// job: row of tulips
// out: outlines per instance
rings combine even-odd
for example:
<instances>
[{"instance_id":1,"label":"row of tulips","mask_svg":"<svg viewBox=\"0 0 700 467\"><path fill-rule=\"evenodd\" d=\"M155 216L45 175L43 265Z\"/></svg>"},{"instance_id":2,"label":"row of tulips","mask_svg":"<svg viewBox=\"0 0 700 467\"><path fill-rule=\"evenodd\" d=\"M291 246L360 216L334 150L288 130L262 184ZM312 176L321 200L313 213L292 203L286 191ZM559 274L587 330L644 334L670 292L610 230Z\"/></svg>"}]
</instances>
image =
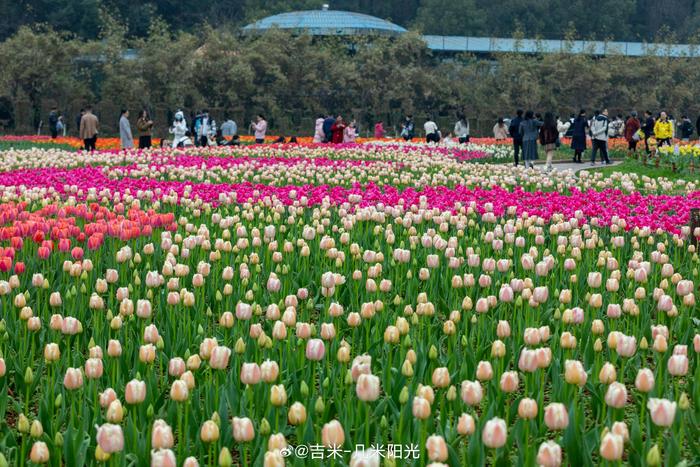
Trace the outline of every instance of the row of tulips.
<instances>
[{"instance_id":1,"label":"row of tulips","mask_svg":"<svg viewBox=\"0 0 700 467\"><path fill-rule=\"evenodd\" d=\"M19 466L28 459L73 465L94 462L168 464L172 461L228 465L231 451L244 464L282 465L289 445L321 445L330 450L334 439L351 453L338 462L375 466L382 449L352 452L355 446L418 446L420 459L459 465L512 461L549 465L586 463L599 459L672 464L696 451L692 402L700 395L691 375L697 375L700 338L693 333L698 256L683 238L662 233L626 234L565 221L538 228L535 222L475 223L466 231L457 218L441 220L439 233L426 222L414 225L376 220L362 221L334 210L303 212L293 224L267 224L274 211L253 206L218 211L198 227L184 218L177 229L124 242L108 237L104 256L57 252L42 263L28 258L30 274L12 275L3 286L3 377L8 396L3 412L17 422L5 431L6 456ZM306 465L309 459L285 458L288 463ZM543 444L537 453L529 446Z\"/></svg>"},{"instance_id":2,"label":"row of tulips","mask_svg":"<svg viewBox=\"0 0 700 467\"><path fill-rule=\"evenodd\" d=\"M517 189L478 190L476 199L453 198L431 187L412 187L399 194L364 188L305 199L307 191L297 187L267 192L265 186L228 188L206 199L207 183L188 182L176 193L172 185L118 185L106 173L117 170L117 162L108 169L79 169L1 174L6 198L0 206L2 253L0 272L0 416L0 465L296 465L378 466L383 465L674 465L699 458L700 322L696 315L698 258L691 231L677 214L665 214L669 224L636 225L634 219L649 220L633 209L629 218L611 214L601 223L595 208L625 210L614 202L614 192L589 192L594 202L572 210L563 194L546 196ZM627 202L648 201L647 210L678 209L695 201L694 195L657 198L632 193ZM516 194L532 202L527 211L514 205ZM145 182L125 175L118 183ZM185 153L154 156L187 159ZM503 203L488 200L496 192Z\"/></svg>"}]
</instances>

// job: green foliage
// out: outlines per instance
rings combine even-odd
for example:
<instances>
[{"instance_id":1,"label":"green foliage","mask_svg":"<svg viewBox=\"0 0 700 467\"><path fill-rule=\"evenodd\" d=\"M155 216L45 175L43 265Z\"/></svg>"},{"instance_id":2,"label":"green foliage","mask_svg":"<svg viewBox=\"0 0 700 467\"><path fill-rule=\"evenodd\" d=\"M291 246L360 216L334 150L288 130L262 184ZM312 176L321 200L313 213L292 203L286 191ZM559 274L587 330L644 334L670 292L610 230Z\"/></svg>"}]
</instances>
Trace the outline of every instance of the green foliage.
<instances>
[{"instance_id":1,"label":"green foliage","mask_svg":"<svg viewBox=\"0 0 700 467\"><path fill-rule=\"evenodd\" d=\"M570 0L564 4L557 0L387 0L329 0L332 9L360 12L388 19L405 27L415 26L430 34L463 35L479 35L511 37L514 31L522 31L527 36L551 38L563 38L572 27L584 38L652 41L665 28L674 32L678 39L691 40L697 33L697 27L700 22L700 12L695 1L678 0L599 0L593 3L586 0ZM204 24L237 28L247 23L276 13L320 8L320 0L200 0L195 3L171 0L0 0L0 11L12 20L0 23L0 39L9 37L22 26L45 23L57 30L68 31L86 39L96 39L101 29L103 17L99 12L106 11L126 25L130 37L147 37L153 20L165 20L176 31L198 33Z\"/></svg>"},{"instance_id":2,"label":"green foliage","mask_svg":"<svg viewBox=\"0 0 700 467\"><path fill-rule=\"evenodd\" d=\"M578 110L608 107L611 113L665 109L677 116L685 112L693 118L700 112L695 96L700 95L700 70L693 59L680 58L607 56L603 58L581 55L555 54L538 55L504 54L481 60L467 54L447 61L432 54L416 32L396 38L358 39L293 36L277 29L257 37L244 37L225 28L204 27L198 35L175 30L160 18L151 22L146 38L131 38L121 20L105 9L101 11L100 40L85 41L45 27L23 28L0 45L0 96L11 103L16 132L31 132L54 104L68 117L69 127L82 104L94 103L106 134L114 131L121 106L136 110L144 107L156 114L156 130L164 131L176 108L188 112L207 107L218 120L228 113L243 129L256 112L263 112L277 133L309 134L318 113L333 112L356 118L364 131L381 118L392 135L403 113L413 113L419 126L428 115L436 116L440 128L452 127L456 111L464 109L472 121L472 134L490 136L494 118L511 114L518 107L567 115ZM139 50L136 57L126 55L127 49Z\"/></svg>"}]
</instances>

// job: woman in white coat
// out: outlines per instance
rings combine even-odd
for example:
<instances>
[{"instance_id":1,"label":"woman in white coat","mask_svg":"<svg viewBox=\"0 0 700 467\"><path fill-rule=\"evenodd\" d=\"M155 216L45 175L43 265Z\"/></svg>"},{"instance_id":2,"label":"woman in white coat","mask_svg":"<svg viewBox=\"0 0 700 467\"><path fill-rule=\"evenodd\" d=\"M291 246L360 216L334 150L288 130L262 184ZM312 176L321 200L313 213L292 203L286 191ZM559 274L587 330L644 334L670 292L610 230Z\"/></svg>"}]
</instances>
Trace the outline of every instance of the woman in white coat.
<instances>
[{"instance_id":1,"label":"woman in white coat","mask_svg":"<svg viewBox=\"0 0 700 467\"><path fill-rule=\"evenodd\" d=\"M172 148L177 148L182 141L185 137L188 131L187 124L182 111L177 111L173 123L172 127L169 129L169 133L173 135Z\"/></svg>"},{"instance_id":2,"label":"woman in white coat","mask_svg":"<svg viewBox=\"0 0 700 467\"><path fill-rule=\"evenodd\" d=\"M315 130L314 134L313 143L322 143L325 139L325 134L323 130L323 124L326 117L319 115L315 122Z\"/></svg>"},{"instance_id":3,"label":"woman in white coat","mask_svg":"<svg viewBox=\"0 0 700 467\"><path fill-rule=\"evenodd\" d=\"M130 149L134 148L134 144L130 124L128 119L129 115L129 111L124 108L121 113L119 124L121 149Z\"/></svg>"}]
</instances>

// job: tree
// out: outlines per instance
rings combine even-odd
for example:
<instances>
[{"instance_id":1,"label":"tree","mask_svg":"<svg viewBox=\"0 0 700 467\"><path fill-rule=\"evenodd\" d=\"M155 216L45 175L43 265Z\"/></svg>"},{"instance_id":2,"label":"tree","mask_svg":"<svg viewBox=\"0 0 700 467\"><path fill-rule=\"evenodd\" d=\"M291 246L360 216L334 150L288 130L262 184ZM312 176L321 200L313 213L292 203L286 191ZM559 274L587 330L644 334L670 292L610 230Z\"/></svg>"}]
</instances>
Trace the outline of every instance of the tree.
<instances>
[{"instance_id":1,"label":"tree","mask_svg":"<svg viewBox=\"0 0 700 467\"><path fill-rule=\"evenodd\" d=\"M0 93L8 95L16 102L27 100L32 116L32 123L36 126L41 118L41 105L43 100L48 99L58 106L65 105L74 94L79 84L74 73L73 58L78 55L80 48L78 43L51 29L32 29L23 26L14 36L0 44L0 67L3 71L0 75Z\"/></svg>"},{"instance_id":2,"label":"tree","mask_svg":"<svg viewBox=\"0 0 700 467\"><path fill-rule=\"evenodd\" d=\"M462 0L458 2L451 0L422 0L421 5L418 9L415 25L428 34L463 36L478 36L484 33L485 14L483 9L477 7L476 0Z\"/></svg>"}]
</instances>

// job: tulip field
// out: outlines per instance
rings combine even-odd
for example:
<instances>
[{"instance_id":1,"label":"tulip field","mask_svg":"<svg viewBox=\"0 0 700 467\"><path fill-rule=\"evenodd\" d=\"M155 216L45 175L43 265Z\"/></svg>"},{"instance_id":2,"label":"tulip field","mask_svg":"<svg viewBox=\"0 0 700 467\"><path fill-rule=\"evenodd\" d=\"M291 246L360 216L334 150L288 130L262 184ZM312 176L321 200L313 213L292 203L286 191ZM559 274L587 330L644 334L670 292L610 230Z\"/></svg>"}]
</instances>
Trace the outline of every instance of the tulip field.
<instances>
[{"instance_id":1,"label":"tulip field","mask_svg":"<svg viewBox=\"0 0 700 467\"><path fill-rule=\"evenodd\" d=\"M700 464L700 314L697 307L700 229L690 228L691 209L700 207L700 188L691 182L615 174L547 172L491 163L500 157L486 145L449 148L384 142L353 145L255 145L243 148L88 152L35 148L0 152L0 415L0 466L354 466L671 466Z\"/></svg>"}]
</instances>

